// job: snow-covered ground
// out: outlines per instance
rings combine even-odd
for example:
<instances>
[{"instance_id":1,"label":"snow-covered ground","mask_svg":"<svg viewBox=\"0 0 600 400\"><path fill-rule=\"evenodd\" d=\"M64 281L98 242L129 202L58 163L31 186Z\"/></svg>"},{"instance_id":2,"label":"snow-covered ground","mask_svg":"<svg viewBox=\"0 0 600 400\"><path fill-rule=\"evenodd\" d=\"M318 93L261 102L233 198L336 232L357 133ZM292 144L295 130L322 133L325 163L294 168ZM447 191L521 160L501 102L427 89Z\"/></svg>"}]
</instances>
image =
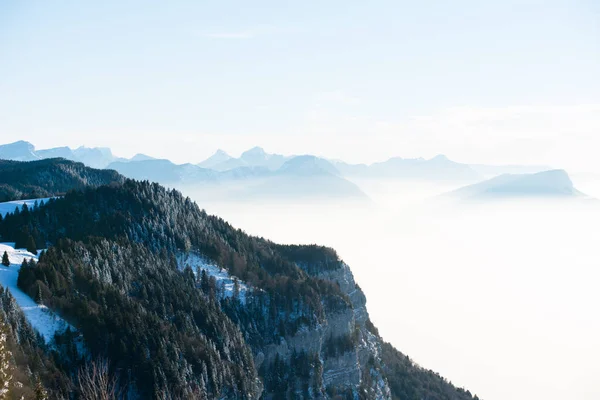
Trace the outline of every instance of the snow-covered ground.
<instances>
[{"instance_id":1,"label":"snow-covered ground","mask_svg":"<svg viewBox=\"0 0 600 400\"><path fill-rule=\"evenodd\" d=\"M17 207L21 208L23 204L27 204L28 207L32 207L36 201L39 203L43 202L47 202L50 198L40 198L38 199L19 200L13 201L0 203L0 215L5 216L6 214L14 212Z\"/></svg>"},{"instance_id":2,"label":"snow-covered ground","mask_svg":"<svg viewBox=\"0 0 600 400\"><path fill-rule=\"evenodd\" d=\"M17 287L17 280L21 264L24 259L33 259L37 262L38 256L31 253L23 249L14 249L14 243L0 243L0 257L7 251L11 265L8 267L0 264L0 285L9 290L24 313L27 319L30 323L44 338L46 343L50 343L53 339L55 332L64 332L70 325L45 306L36 304L34 300Z\"/></svg>"},{"instance_id":3,"label":"snow-covered ground","mask_svg":"<svg viewBox=\"0 0 600 400\"><path fill-rule=\"evenodd\" d=\"M229 275L228 271L219 267L215 263L208 260L204 257L194 252L185 253L181 253L177 254L177 262L178 266L182 271L188 264L196 275L198 272L198 268L201 270L205 270L208 275L215 278L219 289L223 296L228 297L232 297L234 292L234 281L235 277ZM244 304L246 300L246 295L250 288L250 287L238 279L239 289L239 300Z\"/></svg>"}]
</instances>

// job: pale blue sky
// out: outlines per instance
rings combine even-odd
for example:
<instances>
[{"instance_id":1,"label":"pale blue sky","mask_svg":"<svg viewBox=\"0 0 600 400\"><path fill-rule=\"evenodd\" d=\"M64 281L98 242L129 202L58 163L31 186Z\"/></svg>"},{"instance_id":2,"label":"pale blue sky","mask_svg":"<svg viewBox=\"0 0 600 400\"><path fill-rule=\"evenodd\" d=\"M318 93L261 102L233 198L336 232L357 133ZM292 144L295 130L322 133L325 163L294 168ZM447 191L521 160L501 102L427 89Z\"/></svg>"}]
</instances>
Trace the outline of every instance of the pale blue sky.
<instances>
[{"instance_id":1,"label":"pale blue sky","mask_svg":"<svg viewBox=\"0 0 600 400\"><path fill-rule=\"evenodd\" d=\"M130 155L139 151L183 161L198 161L220 147L235 154L254 144L283 153L308 152L366 162L388 156L429 156L439 153L473 161L517 162L531 152L531 146L543 146L548 127L559 130L547 133L561 142L533 161L565 163L559 152L573 145L569 151L587 147L600 127L600 4L594 0L420 1L320 1L316 2L246 1L6 1L0 1L0 143L25 138L40 147L59 145L103 145L112 147L117 154ZM577 121L580 126L574 131L569 123Z\"/></svg>"}]
</instances>

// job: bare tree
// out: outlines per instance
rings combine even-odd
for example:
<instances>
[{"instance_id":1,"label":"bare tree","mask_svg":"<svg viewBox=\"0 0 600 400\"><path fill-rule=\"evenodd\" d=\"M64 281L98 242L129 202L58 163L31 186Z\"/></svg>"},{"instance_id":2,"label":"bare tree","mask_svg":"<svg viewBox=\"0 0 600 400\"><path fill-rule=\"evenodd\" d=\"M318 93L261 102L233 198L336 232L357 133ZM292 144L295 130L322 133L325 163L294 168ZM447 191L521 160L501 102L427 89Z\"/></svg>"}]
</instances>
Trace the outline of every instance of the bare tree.
<instances>
[{"instance_id":1,"label":"bare tree","mask_svg":"<svg viewBox=\"0 0 600 400\"><path fill-rule=\"evenodd\" d=\"M10 386L10 383L12 379L11 366L9 361L11 357L11 352L7 348L7 333L6 335L7 328L2 322L0 325L0 399L3 400L8 398Z\"/></svg>"},{"instance_id":2,"label":"bare tree","mask_svg":"<svg viewBox=\"0 0 600 400\"><path fill-rule=\"evenodd\" d=\"M116 376L112 375L109 371L109 363L104 359L97 359L87 363L87 364L79 369L77 384L81 400L117 400L121 398L120 393L118 380Z\"/></svg>"}]
</instances>

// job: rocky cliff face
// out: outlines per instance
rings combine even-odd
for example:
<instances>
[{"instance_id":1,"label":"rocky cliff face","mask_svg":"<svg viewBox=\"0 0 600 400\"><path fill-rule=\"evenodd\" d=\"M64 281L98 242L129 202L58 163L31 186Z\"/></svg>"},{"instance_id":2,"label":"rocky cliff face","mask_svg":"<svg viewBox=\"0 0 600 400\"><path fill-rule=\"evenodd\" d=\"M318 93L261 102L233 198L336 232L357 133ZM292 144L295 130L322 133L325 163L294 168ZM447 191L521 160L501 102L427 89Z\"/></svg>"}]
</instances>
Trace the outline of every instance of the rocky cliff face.
<instances>
[{"instance_id":1,"label":"rocky cliff face","mask_svg":"<svg viewBox=\"0 0 600 400\"><path fill-rule=\"evenodd\" d=\"M326 360L324 371L324 382L326 387L331 385L335 387L350 388L354 392L356 388L369 398L386 399L391 397L390 390L381 370L380 360L381 344L377 335L369 330L368 324L369 318L366 306L366 297L355 281L349 266L343 263L339 269L319 273L317 277L336 282L351 301L352 312L340 316L341 325L331 324L342 329L332 329L333 338L345 335L354 335L355 339L354 349L336 358Z\"/></svg>"},{"instance_id":2,"label":"rocky cliff face","mask_svg":"<svg viewBox=\"0 0 600 400\"><path fill-rule=\"evenodd\" d=\"M281 338L280 344L271 344L258 351L256 357L257 368L264 362L271 361L277 357L284 360L290 360L294 355L301 352L318 355L321 368L315 370L314 374L321 374L312 378L313 386L308 389L311 398L332 398L340 395L347 398L392 399L387 381L383 375L381 361L381 343L379 337L369 330L369 318L366 306L366 297L355 281L349 267L342 262L339 268L317 273L315 277L337 283L344 294L348 296L350 303L346 308L332 312L327 312L324 320L313 329L305 328L298 331L295 335ZM296 395L302 395L302 389L297 385ZM265 393L267 399L274 398Z\"/></svg>"},{"instance_id":3,"label":"rocky cliff face","mask_svg":"<svg viewBox=\"0 0 600 400\"><path fill-rule=\"evenodd\" d=\"M266 380L281 373L278 369L286 369L287 397L304 398L332 398L391 399L391 392L383 371L380 339L370 323L366 305L366 297L355 281L349 266L342 262L337 262L334 268L297 264L312 277L334 283L347 298L347 303L333 307L325 307L325 315L315 324L303 324L290 335L283 335L268 344L253 346L256 367ZM221 294L225 299L232 296L234 279L225 271L201 256L190 253L180 253L177 258L180 269L189 264L197 272L200 268L219 280L222 287ZM262 296L263 292L254 292L245 283L239 282L238 298L242 299L238 305L243 308L247 305L246 298L254 296ZM290 373L289 369L303 369L298 364L300 354L307 355L309 362L309 377L301 373ZM282 323L314 319L314 315L304 315L300 312L295 312L290 315L282 316ZM268 384L261 393L266 400L280 398L282 392L274 392L272 386Z\"/></svg>"}]
</instances>

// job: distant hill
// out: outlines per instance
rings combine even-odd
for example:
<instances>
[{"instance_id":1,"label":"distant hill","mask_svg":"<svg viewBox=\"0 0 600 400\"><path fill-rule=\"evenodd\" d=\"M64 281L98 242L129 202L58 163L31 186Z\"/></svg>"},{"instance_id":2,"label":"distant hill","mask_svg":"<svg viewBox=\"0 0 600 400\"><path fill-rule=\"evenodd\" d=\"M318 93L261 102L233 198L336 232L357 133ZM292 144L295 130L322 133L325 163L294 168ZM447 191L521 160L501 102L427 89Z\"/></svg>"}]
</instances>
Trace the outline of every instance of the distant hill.
<instances>
[{"instance_id":1,"label":"distant hill","mask_svg":"<svg viewBox=\"0 0 600 400\"><path fill-rule=\"evenodd\" d=\"M94 187L117 182L123 182L124 178L115 171L94 169L87 167L83 164L59 158L60 159L49 159L26 162L0 160L0 202L32 198L40 198L60 195L72 189L81 189L88 186Z\"/></svg>"},{"instance_id":2,"label":"distant hill","mask_svg":"<svg viewBox=\"0 0 600 400\"><path fill-rule=\"evenodd\" d=\"M59 147L48 149L34 151L37 157L41 159L52 158L63 158L71 160L75 160L75 156L73 150L68 147L64 146L65 147ZM30 143L31 148L35 148Z\"/></svg>"},{"instance_id":3,"label":"distant hill","mask_svg":"<svg viewBox=\"0 0 600 400\"><path fill-rule=\"evenodd\" d=\"M353 176L361 178L412 180L457 181L474 181L482 179L481 175L468 165L449 160L446 156L440 155L428 160L422 158L410 159L395 157L383 162L380 162L369 165L361 164L356 165L339 162L334 164L341 172L345 176Z\"/></svg>"},{"instance_id":4,"label":"distant hill","mask_svg":"<svg viewBox=\"0 0 600 400\"><path fill-rule=\"evenodd\" d=\"M140 153L135 154L130 160L131 161L140 161L153 160L156 158Z\"/></svg>"},{"instance_id":5,"label":"distant hill","mask_svg":"<svg viewBox=\"0 0 600 400\"><path fill-rule=\"evenodd\" d=\"M467 186L456 190L446 195L447 196L464 200L479 200L500 198L531 197L565 198L578 197L584 197L586 196L576 189L566 171L562 170L552 170L531 174L506 174L472 185Z\"/></svg>"},{"instance_id":6,"label":"distant hill","mask_svg":"<svg viewBox=\"0 0 600 400\"><path fill-rule=\"evenodd\" d=\"M125 176L132 179L143 180L147 180L167 185L171 185L181 183L192 183L211 182L216 180L218 173L210 169L202 168L192 164L183 164L181 165L175 164L168 160L162 159L151 159L151 160L116 162L109 164L108 168L113 169Z\"/></svg>"},{"instance_id":7,"label":"distant hill","mask_svg":"<svg viewBox=\"0 0 600 400\"><path fill-rule=\"evenodd\" d=\"M552 170L552 168L548 166L536 165L495 165L473 164L468 164L474 171L483 176L488 178L505 174L529 174Z\"/></svg>"},{"instance_id":8,"label":"distant hill","mask_svg":"<svg viewBox=\"0 0 600 400\"><path fill-rule=\"evenodd\" d=\"M368 197L364 194L358 186L341 176L340 172L327 160L313 156L295 156L284 163L279 169L268 175L268 179L264 180L254 187L247 188L243 194L245 197L256 198L264 197L273 198L283 198L292 200L321 199L342 199L367 201Z\"/></svg>"},{"instance_id":9,"label":"distant hill","mask_svg":"<svg viewBox=\"0 0 600 400\"><path fill-rule=\"evenodd\" d=\"M278 174L285 174L299 176L332 175L341 176L340 171L330 162L321 158L309 155L303 155L294 157L284 163L278 170Z\"/></svg>"}]
</instances>

